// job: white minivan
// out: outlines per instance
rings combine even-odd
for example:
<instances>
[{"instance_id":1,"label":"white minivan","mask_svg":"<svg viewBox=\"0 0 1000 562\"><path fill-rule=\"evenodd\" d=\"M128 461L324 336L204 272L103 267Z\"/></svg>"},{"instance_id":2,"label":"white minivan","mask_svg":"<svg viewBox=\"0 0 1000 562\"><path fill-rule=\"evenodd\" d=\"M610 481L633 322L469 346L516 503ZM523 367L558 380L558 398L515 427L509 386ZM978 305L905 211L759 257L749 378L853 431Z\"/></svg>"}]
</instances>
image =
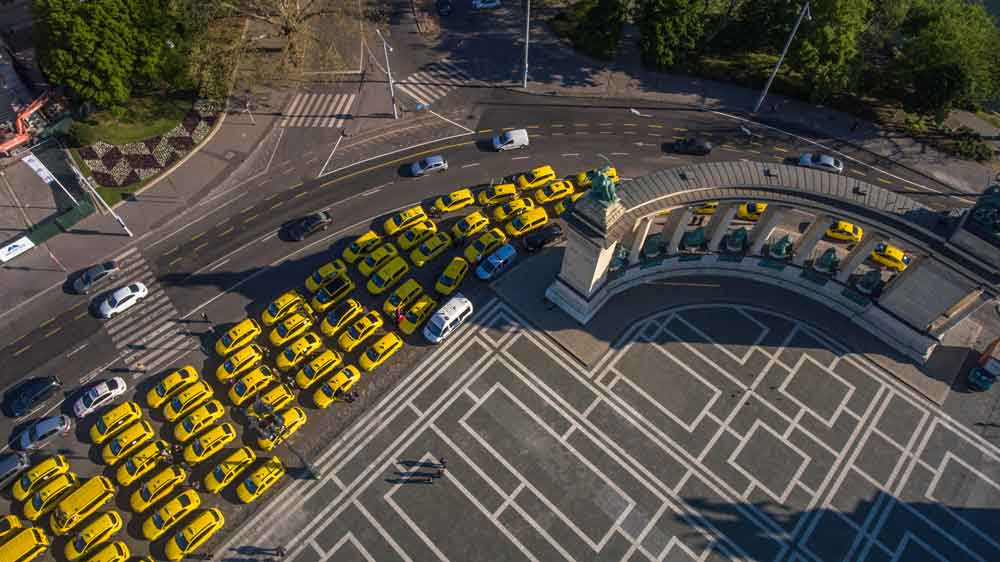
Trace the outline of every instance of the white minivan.
<instances>
[{"instance_id":1,"label":"white minivan","mask_svg":"<svg viewBox=\"0 0 1000 562\"><path fill-rule=\"evenodd\" d=\"M426 340L435 344L444 340L468 318L473 312L472 302L459 292L452 297L429 319L423 330L423 334Z\"/></svg>"},{"instance_id":2,"label":"white minivan","mask_svg":"<svg viewBox=\"0 0 1000 562\"><path fill-rule=\"evenodd\" d=\"M497 151L504 151L523 148L529 146L529 138L526 129L516 129L507 131L499 135L495 135L492 140L493 148Z\"/></svg>"}]
</instances>

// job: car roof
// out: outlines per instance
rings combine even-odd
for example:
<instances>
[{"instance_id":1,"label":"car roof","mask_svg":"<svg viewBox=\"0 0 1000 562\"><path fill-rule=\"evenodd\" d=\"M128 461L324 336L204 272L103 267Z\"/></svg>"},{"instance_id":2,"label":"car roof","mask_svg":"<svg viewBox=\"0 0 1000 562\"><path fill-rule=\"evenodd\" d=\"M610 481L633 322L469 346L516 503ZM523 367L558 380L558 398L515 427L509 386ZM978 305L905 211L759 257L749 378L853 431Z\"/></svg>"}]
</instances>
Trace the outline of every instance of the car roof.
<instances>
[{"instance_id":1,"label":"car roof","mask_svg":"<svg viewBox=\"0 0 1000 562\"><path fill-rule=\"evenodd\" d=\"M443 162L444 160L443 156L439 155L434 155L426 157L423 159L426 164L434 164Z\"/></svg>"},{"instance_id":2,"label":"car roof","mask_svg":"<svg viewBox=\"0 0 1000 562\"><path fill-rule=\"evenodd\" d=\"M509 257L516 254L516 249L511 244L507 243L502 246L495 251L494 254L502 258Z\"/></svg>"}]
</instances>

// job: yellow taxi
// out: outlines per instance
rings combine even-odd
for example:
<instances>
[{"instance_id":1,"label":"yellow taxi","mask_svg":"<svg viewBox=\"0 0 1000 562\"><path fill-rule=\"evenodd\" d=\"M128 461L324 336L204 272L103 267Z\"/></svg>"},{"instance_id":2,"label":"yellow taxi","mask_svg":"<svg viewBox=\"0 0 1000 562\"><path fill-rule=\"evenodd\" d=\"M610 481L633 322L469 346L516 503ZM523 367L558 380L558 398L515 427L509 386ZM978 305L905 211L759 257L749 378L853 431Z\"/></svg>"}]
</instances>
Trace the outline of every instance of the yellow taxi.
<instances>
[{"instance_id":1,"label":"yellow taxi","mask_svg":"<svg viewBox=\"0 0 1000 562\"><path fill-rule=\"evenodd\" d=\"M348 264L352 264L372 251L375 247L381 243L382 238L378 233L373 230L369 230L358 237L343 251L342 257Z\"/></svg>"},{"instance_id":2,"label":"yellow taxi","mask_svg":"<svg viewBox=\"0 0 1000 562\"><path fill-rule=\"evenodd\" d=\"M907 255L898 247L883 242L877 245L870 255L872 260L881 265L890 269L900 272L904 271L908 266L911 261L911 257Z\"/></svg>"},{"instance_id":3,"label":"yellow taxi","mask_svg":"<svg viewBox=\"0 0 1000 562\"><path fill-rule=\"evenodd\" d=\"M862 239L863 233L863 229L847 221L837 220L825 231L825 235L829 238L837 240L857 243Z\"/></svg>"},{"instance_id":4,"label":"yellow taxi","mask_svg":"<svg viewBox=\"0 0 1000 562\"><path fill-rule=\"evenodd\" d=\"M473 236L486 229L490 223L488 218L479 211L475 211L470 214L465 216L452 227L452 234L455 240L459 240Z\"/></svg>"},{"instance_id":5,"label":"yellow taxi","mask_svg":"<svg viewBox=\"0 0 1000 562\"><path fill-rule=\"evenodd\" d=\"M69 471L69 465L63 455L58 454L44 459L28 469L17 479L12 487L12 498L17 501L24 501L48 481Z\"/></svg>"},{"instance_id":6,"label":"yellow taxi","mask_svg":"<svg viewBox=\"0 0 1000 562\"><path fill-rule=\"evenodd\" d=\"M347 296L355 287L354 282L346 275L341 275L336 278L327 284L317 292L311 302L312 309L321 314Z\"/></svg>"},{"instance_id":7,"label":"yellow taxi","mask_svg":"<svg viewBox=\"0 0 1000 562\"><path fill-rule=\"evenodd\" d=\"M204 477L204 487L207 492L212 493L218 493L232 482L236 477L253 463L256 459L256 455L250 447L244 446L228 456L223 460Z\"/></svg>"},{"instance_id":8,"label":"yellow taxi","mask_svg":"<svg viewBox=\"0 0 1000 562\"><path fill-rule=\"evenodd\" d=\"M584 193L577 193L568 198L564 199L558 202L554 208L554 216L561 216L571 209L578 200L583 197Z\"/></svg>"},{"instance_id":9,"label":"yellow taxi","mask_svg":"<svg viewBox=\"0 0 1000 562\"><path fill-rule=\"evenodd\" d=\"M505 228L509 237L517 237L522 236L543 226L548 222L548 215L546 211L543 207L537 207L529 211L521 214L507 224Z\"/></svg>"},{"instance_id":10,"label":"yellow taxi","mask_svg":"<svg viewBox=\"0 0 1000 562\"><path fill-rule=\"evenodd\" d=\"M536 204L543 205L559 201L573 195L575 191L573 184L568 180L559 180L551 183L535 191L533 197Z\"/></svg>"},{"instance_id":11,"label":"yellow taxi","mask_svg":"<svg viewBox=\"0 0 1000 562\"><path fill-rule=\"evenodd\" d=\"M409 271L409 266L402 257L397 256L373 274L367 283L366 288L370 294L375 295L381 294L392 287L402 279Z\"/></svg>"},{"instance_id":12,"label":"yellow taxi","mask_svg":"<svg viewBox=\"0 0 1000 562\"><path fill-rule=\"evenodd\" d=\"M295 374L295 382L298 387L303 390L307 389L315 383L318 379L327 375L334 369L341 364L342 358L340 354L331 349L327 349L311 360L301 369Z\"/></svg>"},{"instance_id":13,"label":"yellow taxi","mask_svg":"<svg viewBox=\"0 0 1000 562\"><path fill-rule=\"evenodd\" d=\"M54 534L60 536L65 535L71 531L113 498L116 490L112 482L106 476L96 475L84 482L60 501L53 511L49 519L49 525Z\"/></svg>"},{"instance_id":14,"label":"yellow taxi","mask_svg":"<svg viewBox=\"0 0 1000 562\"><path fill-rule=\"evenodd\" d=\"M752 202L747 202L742 204L738 207L737 214L738 218L749 221L758 221L768 206L766 203Z\"/></svg>"},{"instance_id":15,"label":"yellow taxi","mask_svg":"<svg viewBox=\"0 0 1000 562\"><path fill-rule=\"evenodd\" d=\"M163 410L164 418L169 422L174 422L194 409L213 397L213 391L209 385L204 381L200 379L193 384L188 386L177 395L169 400Z\"/></svg>"},{"instance_id":16,"label":"yellow taxi","mask_svg":"<svg viewBox=\"0 0 1000 562\"><path fill-rule=\"evenodd\" d=\"M155 503L157 503L171 493L175 488L186 480L187 476L186 471L176 465L170 465L155 474L147 480L136 490L130 495L130 506L135 513L142 513Z\"/></svg>"},{"instance_id":17,"label":"yellow taxi","mask_svg":"<svg viewBox=\"0 0 1000 562\"><path fill-rule=\"evenodd\" d=\"M719 205L719 201L709 201L693 208L692 212L696 215L703 216L709 216L714 214L717 210Z\"/></svg>"},{"instance_id":18,"label":"yellow taxi","mask_svg":"<svg viewBox=\"0 0 1000 562\"><path fill-rule=\"evenodd\" d=\"M0 518L0 546L8 539L16 535L23 527L20 520L16 515L9 514Z\"/></svg>"},{"instance_id":19,"label":"yellow taxi","mask_svg":"<svg viewBox=\"0 0 1000 562\"><path fill-rule=\"evenodd\" d=\"M395 332L388 332L367 348L361 355L359 366L367 372L371 372L387 360L402 347L403 342Z\"/></svg>"},{"instance_id":20,"label":"yellow taxi","mask_svg":"<svg viewBox=\"0 0 1000 562\"><path fill-rule=\"evenodd\" d=\"M429 218L428 217L422 206L418 205L399 212L395 214L384 222L384 230L387 235L394 235Z\"/></svg>"},{"instance_id":21,"label":"yellow taxi","mask_svg":"<svg viewBox=\"0 0 1000 562\"><path fill-rule=\"evenodd\" d=\"M363 313L364 309L358 301L352 298L348 298L327 312L319 328L325 336L332 337L356 318Z\"/></svg>"},{"instance_id":22,"label":"yellow taxi","mask_svg":"<svg viewBox=\"0 0 1000 562\"><path fill-rule=\"evenodd\" d=\"M214 426L200 434L197 438L185 447L183 451L183 459L189 466L194 466L207 459L218 452L229 443L236 438L236 432L234 426L228 422Z\"/></svg>"},{"instance_id":23,"label":"yellow taxi","mask_svg":"<svg viewBox=\"0 0 1000 562\"><path fill-rule=\"evenodd\" d=\"M174 428L174 436L177 441L184 443L191 439L194 436L212 425L224 415L225 411L220 401L216 400L212 400L207 402L183 418Z\"/></svg>"},{"instance_id":24,"label":"yellow taxi","mask_svg":"<svg viewBox=\"0 0 1000 562\"><path fill-rule=\"evenodd\" d=\"M180 369L169 374L159 383L147 393L146 400L147 404L150 408L157 409L179 392L199 379L199 375L193 366L188 365Z\"/></svg>"},{"instance_id":25,"label":"yellow taxi","mask_svg":"<svg viewBox=\"0 0 1000 562\"><path fill-rule=\"evenodd\" d=\"M228 395L233 404L240 407L244 402L273 382L278 380L271 368L267 364L262 364L239 379L229 390Z\"/></svg>"},{"instance_id":26,"label":"yellow taxi","mask_svg":"<svg viewBox=\"0 0 1000 562\"><path fill-rule=\"evenodd\" d=\"M590 172L601 172L605 170L602 168L598 168L593 170L582 172L576 175L574 179L574 183L579 189L584 190L588 189L592 187L592 181L590 177ZM617 171L615 167L608 167L607 174L613 183L617 184L620 180Z\"/></svg>"},{"instance_id":27,"label":"yellow taxi","mask_svg":"<svg viewBox=\"0 0 1000 562\"><path fill-rule=\"evenodd\" d=\"M383 304L382 311L387 315L393 316L397 310L403 310L425 292L419 282L412 278L408 279L393 291Z\"/></svg>"},{"instance_id":28,"label":"yellow taxi","mask_svg":"<svg viewBox=\"0 0 1000 562\"><path fill-rule=\"evenodd\" d=\"M225 522L222 512L217 508L210 508L201 511L190 518L187 524L165 543L164 552L168 560L177 561L188 556L201 546L223 526Z\"/></svg>"},{"instance_id":29,"label":"yellow taxi","mask_svg":"<svg viewBox=\"0 0 1000 562\"><path fill-rule=\"evenodd\" d=\"M455 256L439 277L435 285L435 289L439 294L446 295L452 294L460 285L464 279L469 269L469 262L463 258Z\"/></svg>"},{"instance_id":30,"label":"yellow taxi","mask_svg":"<svg viewBox=\"0 0 1000 562\"><path fill-rule=\"evenodd\" d=\"M244 347L229 357L217 368L216 373L217 381L225 383L241 375L248 370L254 368L264 360L266 353L262 347L256 344L251 344Z\"/></svg>"},{"instance_id":31,"label":"yellow taxi","mask_svg":"<svg viewBox=\"0 0 1000 562\"><path fill-rule=\"evenodd\" d=\"M102 458L105 464L113 466L136 450L142 445L154 437L154 431L151 425L145 420L141 420L129 426L119 433L106 444L102 450Z\"/></svg>"},{"instance_id":32,"label":"yellow taxi","mask_svg":"<svg viewBox=\"0 0 1000 562\"><path fill-rule=\"evenodd\" d=\"M474 203L475 200L470 189L465 188L457 190L446 195L438 197L434 202L434 208L436 212L442 214L456 211Z\"/></svg>"},{"instance_id":33,"label":"yellow taxi","mask_svg":"<svg viewBox=\"0 0 1000 562\"><path fill-rule=\"evenodd\" d=\"M410 253L410 259L416 267L422 267L427 263L441 254L451 247L452 241L451 236L445 232L438 232L422 243L414 250Z\"/></svg>"},{"instance_id":34,"label":"yellow taxi","mask_svg":"<svg viewBox=\"0 0 1000 562\"><path fill-rule=\"evenodd\" d=\"M100 514L79 530L75 536L66 544L64 551L66 559L70 562L74 562L95 551L96 547L106 541L121 529L123 525L123 521L120 515L115 511L108 511Z\"/></svg>"},{"instance_id":35,"label":"yellow taxi","mask_svg":"<svg viewBox=\"0 0 1000 562\"><path fill-rule=\"evenodd\" d=\"M402 319L399 325L399 329L405 334L410 335L420 327L433 313L438 302L428 294L422 294L404 314Z\"/></svg>"},{"instance_id":36,"label":"yellow taxi","mask_svg":"<svg viewBox=\"0 0 1000 562\"><path fill-rule=\"evenodd\" d=\"M368 312L348 327L341 335L338 340L338 344L343 351L349 353L363 341L375 333L383 324L383 320L378 311L373 310Z\"/></svg>"},{"instance_id":37,"label":"yellow taxi","mask_svg":"<svg viewBox=\"0 0 1000 562\"><path fill-rule=\"evenodd\" d=\"M345 401L350 391L356 383L360 381L360 371L353 365L347 365L327 380L322 383L313 394L313 399L314 403L317 407L325 409L335 402L340 401Z\"/></svg>"},{"instance_id":38,"label":"yellow taxi","mask_svg":"<svg viewBox=\"0 0 1000 562\"><path fill-rule=\"evenodd\" d=\"M393 243L389 242L380 246L369 254L359 263L358 268L359 272L365 277L370 277L373 272L378 269L390 259L398 255L398 251Z\"/></svg>"},{"instance_id":39,"label":"yellow taxi","mask_svg":"<svg viewBox=\"0 0 1000 562\"><path fill-rule=\"evenodd\" d=\"M536 168L524 174L519 175L517 178L518 185L520 189L530 189L539 187L555 179L556 175L552 167L548 165L544 165Z\"/></svg>"},{"instance_id":40,"label":"yellow taxi","mask_svg":"<svg viewBox=\"0 0 1000 562\"><path fill-rule=\"evenodd\" d=\"M276 446L286 441L299 429L306 423L307 419L306 413L301 408L296 406L275 414L275 419L278 429L275 434L262 436L258 438L257 443L260 448L266 451L270 451Z\"/></svg>"},{"instance_id":41,"label":"yellow taxi","mask_svg":"<svg viewBox=\"0 0 1000 562\"><path fill-rule=\"evenodd\" d=\"M129 558L131 553L125 542L121 541L116 541L102 547L86 561L89 562L126 562Z\"/></svg>"},{"instance_id":42,"label":"yellow taxi","mask_svg":"<svg viewBox=\"0 0 1000 562\"><path fill-rule=\"evenodd\" d=\"M158 539L166 531L196 509L201 505L201 499L198 493L192 489L187 489L171 499L145 520L142 525L142 532L144 539L152 541Z\"/></svg>"},{"instance_id":43,"label":"yellow taxi","mask_svg":"<svg viewBox=\"0 0 1000 562\"><path fill-rule=\"evenodd\" d=\"M23 506L23 512L26 519L34 522L49 512L67 495L79 486L80 482L76 474L72 472L66 472L43 483L30 497Z\"/></svg>"},{"instance_id":44,"label":"yellow taxi","mask_svg":"<svg viewBox=\"0 0 1000 562\"><path fill-rule=\"evenodd\" d=\"M493 213L493 218L495 222L500 223L504 222L518 215L534 208L534 202L529 198L519 198L506 203L495 209Z\"/></svg>"},{"instance_id":45,"label":"yellow taxi","mask_svg":"<svg viewBox=\"0 0 1000 562\"><path fill-rule=\"evenodd\" d=\"M304 314L300 312L296 312L282 320L269 334L269 340L272 346L277 347L283 346L292 340L300 336L312 327L313 323L311 316Z\"/></svg>"},{"instance_id":46,"label":"yellow taxi","mask_svg":"<svg viewBox=\"0 0 1000 562\"><path fill-rule=\"evenodd\" d=\"M314 293L329 281L338 276L347 272L347 265L340 259L335 259L323 265L313 272L304 282L307 292Z\"/></svg>"},{"instance_id":47,"label":"yellow taxi","mask_svg":"<svg viewBox=\"0 0 1000 562\"><path fill-rule=\"evenodd\" d=\"M45 533L36 527L30 527L21 530L3 544L3 548L0 552L0 561L5 562L30 562L45 552L50 545L49 540Z\"/></svg>"},{"instance_id":48,"label":"yellow taxi","mask_svg":"<svg viewBox=\"0 0 1000 562\"><path fill-rule=\"evenodd\" d=\"M292 290L284 293L271 302L262 314L262 319L264 326L271 326L279 322L284 318L296 311L301 311L308 315L312 314L305 299L296 290Z\"/></svg>"},{"instance_id":49,"label":"yellow taxi","mask_svg":"<svg viewBox=\"0 0 1000 562\"><path fill-rule=\"evenodd\" d=\"M259 403L256 400L246 412L249 417L260 419L281 410L291 403L294 398L293 390L288 384L282 383L278 383L260 394L258 397Z\"/></svg>"},{"instance_id":50,"label":"yellow taxi","mask_svg":"<svg viewBox=\"0 0 1000 562\"><path fill-rule=\"evenodd\" d=\"M478 194L477 200L480 205L487 206L492 206L502 204L517 198L518 191L516 185L508 183L509 184L502 184L492 185Z\"/></svg>"},{"instance_id":51,"label":"yellow taxi","mask_svg":"<svg viewBox=\"0 0 1000 562\"><path fill-rule=\"evenodd\" d=\"M464 256L469 263L477 263L507 242L507 237L501 229L497 228L493 228L480 236L464 250Z\"/></svg>"},{"instance_id":52,"label":"yellow taxi","mask_svg":"<svg viewBox=\"0 0 1000 562\"><path fill-rule=\"evenodd\" d=\"M150 472L163 461L169 457L169 446L164 440L156 439L146 444L125 461L116 471L116 479L120 486L129 486Z\"/></svg>"},{"instance_id":53,"label":"yellow taxi","mask_svg":"<svg viewBox=\"0 0 1000 562\"><path fill-rule=\"evenodd\" d=\"M271 457L267 461L257 468L252 471L247 477L242 480L237 488L237 496L244 503L250 503L262 495L285 474L286 470L279 457Z\"/></svg>"},{"instance_id":54,"label":"yellow taxi","mask_svg":"<svg viewBox=\"0 0 1000 562\"><path fill-rule=\"evenodd\" d=\"M262 331L260 326L257 322L250 318L246 318L229 329L215 342L215 351L220 357L224 357L236 350L252 342Z\"/></svg>"},{"instance_id":55,"label":"yellow taxi","mask_svg":"<svg viewBox=\"0 0 1000 562\"><path fill-rule=\"evenodd\" d=\"M398 245L401 250L406 251L411 249L427 239L437 231L436 223L430 218L411 227L398 236L396 240Z\"/></svg>"},{"instance_id":56,"label":"yellow taxi","mask_svg":"<svg viewBox=\"0 0 1000 562\"><path fill-rule=\"evenodd\" d=\"M282 371L286 371L291 370L319 350L322 346L322 341L319 336L312 332L308 332L288 346L278 355L276 362L277 368Z\"/></svg>"}]
</instances>

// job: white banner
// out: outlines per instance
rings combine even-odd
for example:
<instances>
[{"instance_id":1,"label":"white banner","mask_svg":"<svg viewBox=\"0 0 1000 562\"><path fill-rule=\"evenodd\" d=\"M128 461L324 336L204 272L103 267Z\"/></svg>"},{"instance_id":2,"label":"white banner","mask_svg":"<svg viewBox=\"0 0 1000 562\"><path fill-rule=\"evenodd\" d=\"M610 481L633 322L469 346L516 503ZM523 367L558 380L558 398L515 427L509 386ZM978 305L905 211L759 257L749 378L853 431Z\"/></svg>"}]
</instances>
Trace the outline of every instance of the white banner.
<instances>
[{"instance_id":1,"label":"white banner","mask_svg":"<svg viewBox=\"0 0 1000 562\"><path fill-rule=\"evenodd\" d=\"M19 255L35 247L35 244L26 236L23 237L0 248L0 261L7 262L13 259Z\"/></svg>"},{"instance_id":2,"label":"white banner","mask_svg":"<svg viewBox=\"0 0 1000 562\"><path fill-rule=\"evenodd\" d=\"M28 155L21 160L28 165L45 183L50 184L56 181L56 179L38 158L33 154Z\"/></svg>"}]
</instances>

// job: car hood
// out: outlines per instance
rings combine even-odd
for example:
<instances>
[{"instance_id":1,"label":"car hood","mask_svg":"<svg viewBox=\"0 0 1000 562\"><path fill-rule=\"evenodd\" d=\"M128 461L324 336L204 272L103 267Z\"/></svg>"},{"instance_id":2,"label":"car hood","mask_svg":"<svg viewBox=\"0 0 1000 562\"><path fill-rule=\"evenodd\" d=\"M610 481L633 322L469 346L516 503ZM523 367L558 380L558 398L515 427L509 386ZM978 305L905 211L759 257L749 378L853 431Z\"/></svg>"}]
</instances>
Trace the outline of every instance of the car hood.
<instances>
[{"instance_id":1,"label":"car hood","mask_svg":"<svg viewBox=\"0 0 1000 562\"><path fill-rule=\"evenodd\" d=\"M410 165L410 170L412 174L416 175L421 173L422 172L422 168L419 163L420 162L415 162Z\"/></svg>"},{"instance_id":2,"label":"car hood","mask_svg":"<svg viewBox=\"0 0 1000 562\"><path fill-rule=\"evenodd\" d=\"M98 307L98 313L102 316L107 316L113 310L107 298L100 303Z\"/></svg>"}]
</instances>

